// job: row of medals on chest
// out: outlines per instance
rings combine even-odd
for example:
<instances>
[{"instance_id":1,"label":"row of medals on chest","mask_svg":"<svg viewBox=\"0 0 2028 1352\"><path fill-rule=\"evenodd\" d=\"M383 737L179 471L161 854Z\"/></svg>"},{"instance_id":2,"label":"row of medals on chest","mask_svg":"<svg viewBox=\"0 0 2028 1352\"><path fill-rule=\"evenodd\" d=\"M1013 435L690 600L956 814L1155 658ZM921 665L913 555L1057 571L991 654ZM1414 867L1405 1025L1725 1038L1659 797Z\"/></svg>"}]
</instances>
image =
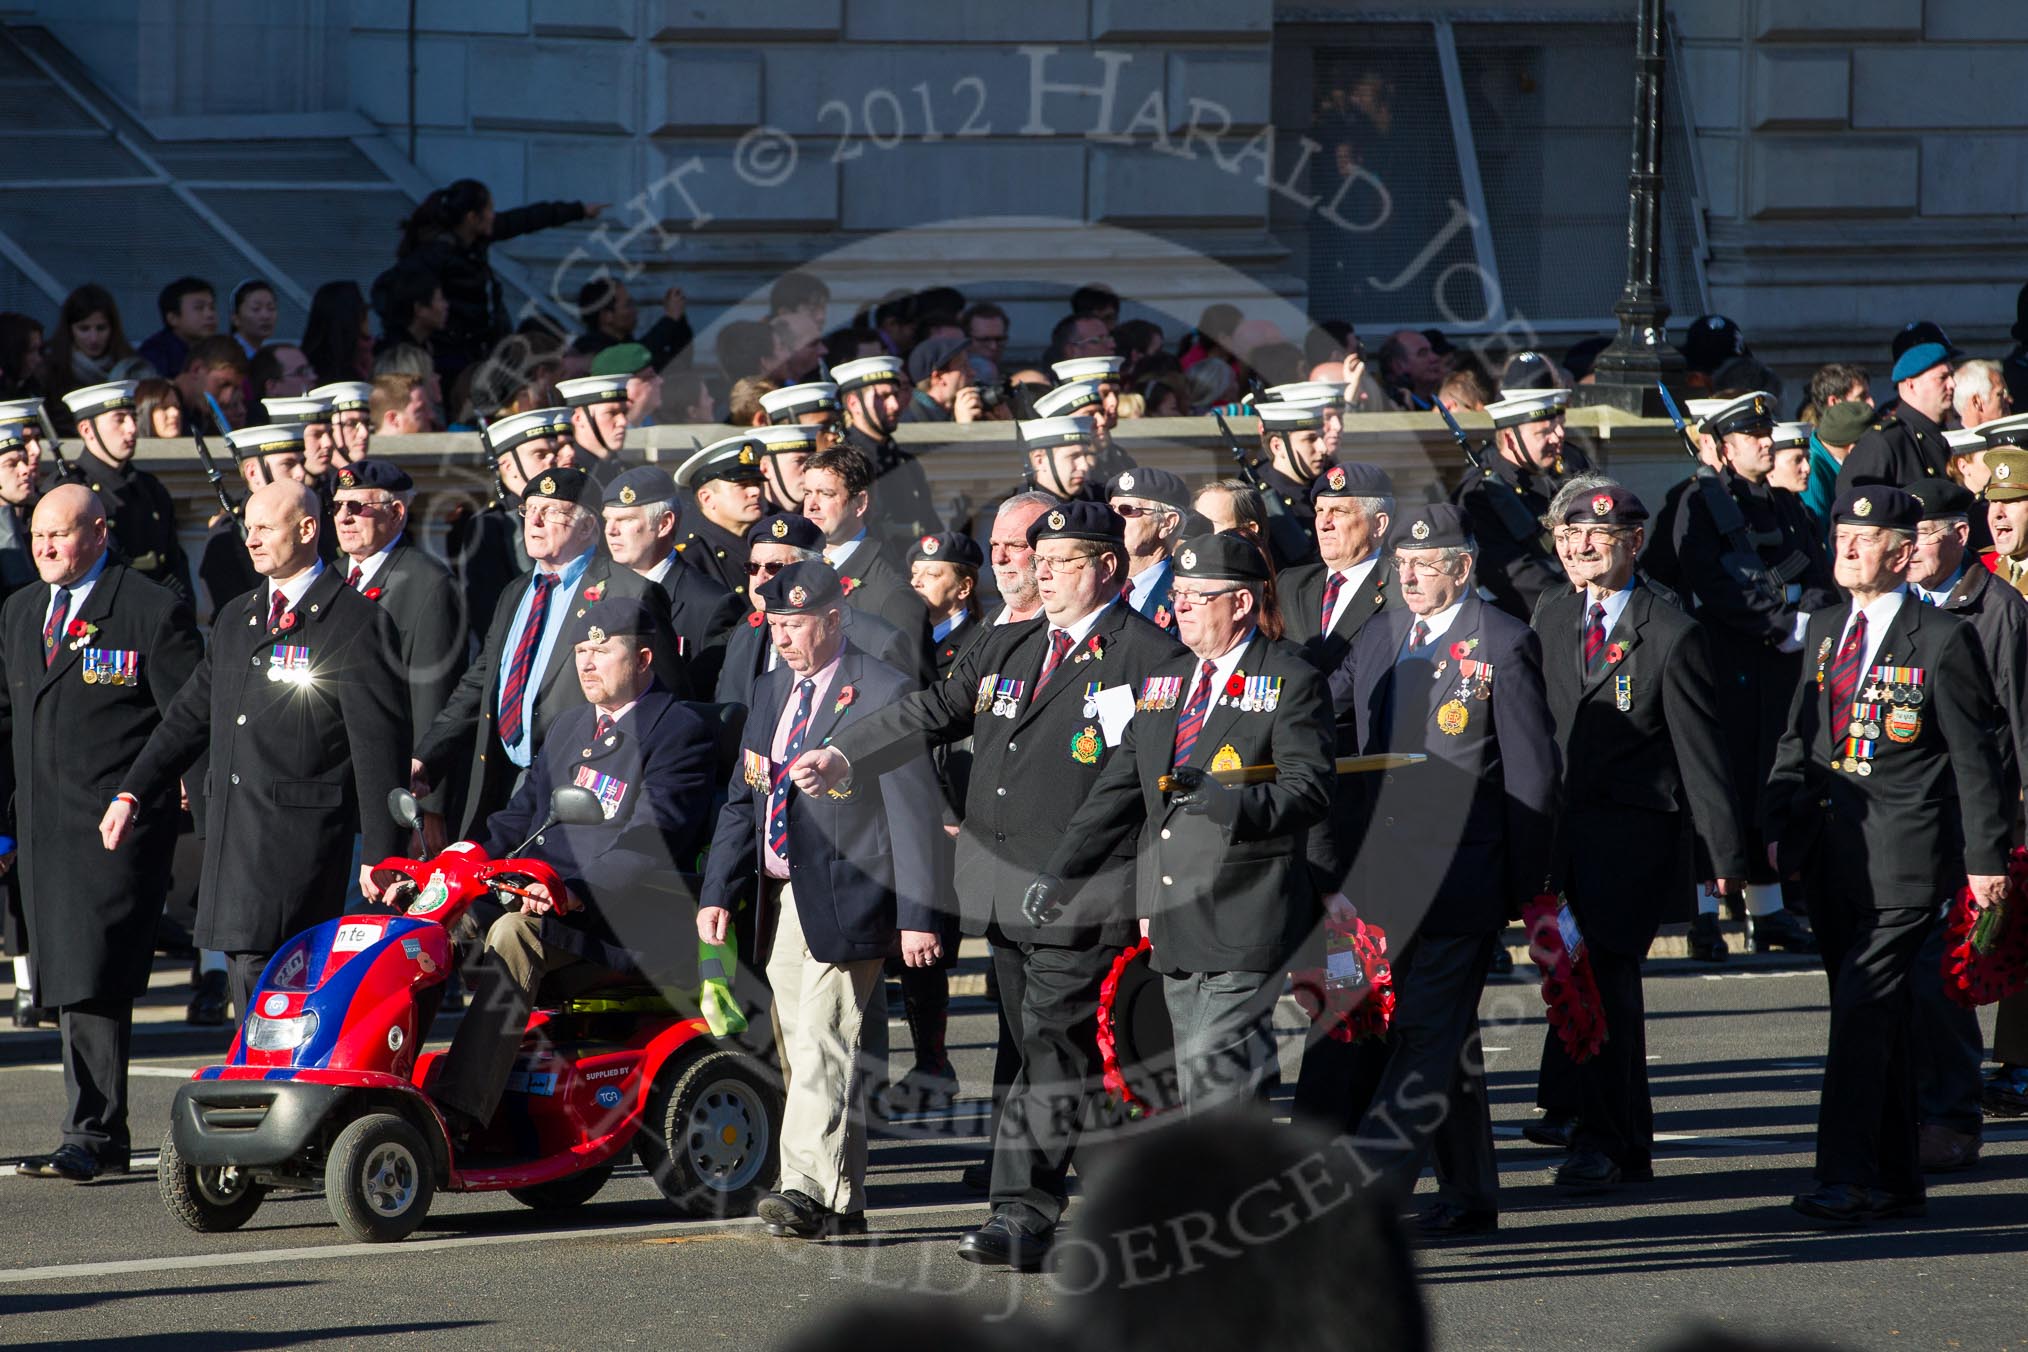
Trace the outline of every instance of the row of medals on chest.
<instances>
[{"instance_id":1,"label":"row of medals on chest","mask_svg":"<svg viewBox=\"0 0 2028 1352\"><path fill-rule=\"evenodd\" d=\"M1895 742L1912 742L1920 728L1920 709L1926 700L1926 692L1920 683L1908 682L1883 683L1870 677L1854 707L1854 715L1847 728L1845 755L1833 758L1833 767L1866 778L1873 773L1873 757L1869 748L1866 754L1854 754L1857 742L1875 742L1884 734ZM1879 716L1877 706L1884 701L1891 706L1884 717Z\"/></svg>"}]
</instances>

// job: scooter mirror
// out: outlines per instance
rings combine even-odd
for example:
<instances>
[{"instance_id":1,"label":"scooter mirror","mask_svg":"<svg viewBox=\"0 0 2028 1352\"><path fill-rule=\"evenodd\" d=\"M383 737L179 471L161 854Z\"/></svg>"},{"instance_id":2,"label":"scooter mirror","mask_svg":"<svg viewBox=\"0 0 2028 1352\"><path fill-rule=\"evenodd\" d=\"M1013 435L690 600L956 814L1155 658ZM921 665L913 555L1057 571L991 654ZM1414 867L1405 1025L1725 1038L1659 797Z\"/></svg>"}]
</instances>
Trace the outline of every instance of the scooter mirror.
<instances>
[{"instance_id":1,"label":"scooter mirror","mask_svg":"<svg viewBox=\"0 0 2028 1352\"><path fill-rule=\"evenodd\" d=\"M390 791L387 800L387 808L391 817L397 825L413 830L417 827L419 820L419 810L417 802L412 793L404 789L397 788Z\"/></svg>"},{"instance_id":2,"label":"scooter mirror","mask_svg":"<svg viewBox=\"0 0 2028 1352\"><path fill-rule=\"evenodd\" d=\"M598 797L587 789L572 785L558 786L551 795L551 815L556 822L566 825L583 826L599 824L605 820L605 813Z\"/></svg>"}]
</instances>

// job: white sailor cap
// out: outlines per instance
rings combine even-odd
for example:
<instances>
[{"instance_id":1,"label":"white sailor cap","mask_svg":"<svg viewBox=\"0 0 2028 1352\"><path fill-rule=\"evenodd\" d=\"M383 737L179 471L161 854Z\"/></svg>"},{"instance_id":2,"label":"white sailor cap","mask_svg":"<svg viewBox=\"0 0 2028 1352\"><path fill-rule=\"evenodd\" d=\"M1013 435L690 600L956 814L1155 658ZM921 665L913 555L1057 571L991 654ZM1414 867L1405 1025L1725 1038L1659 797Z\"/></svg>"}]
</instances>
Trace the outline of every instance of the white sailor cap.
<instances>
[{"instance_id":1,"label":"white sailor cap","mask_svg":"<svg viewBox=\"0 0 2028 1352\"><path fill-rule=\"evenodd\" d=\"M314 396L265 398L260 402L270 421L276 424L299 423L307 425L329 424L334 410L328 401Z\"/></svg>"},{"instance_id":2,"label":"white sailor cap","mask_svg":"<svg viewBox=\"0 0 2028 1352\"><path fill-rule=\"evenodd\" d=\"M1060 384L1034 398L1033 408L1039 418L1052 418L1072 415L1081 410L1101 404L1104 397L1102 381L1086 377Z\"/></svg>"},{"instance_id":3,"label":"white sailor cap","mask_svg":"<svg viewBox=\"0 0 2028 1352\"><path fill-rule=\"evenodd\" d=\"M302 452L305 436L305 423L258 425L231 430L226 433L227 441L237 459L244 460L270 454Z\"/></svg>"},{"instance_id":4,"label":"white sailor cap","mask_svg":"<svg viewBox=\"0 0 2028 1352\"><path fill-rule=\"evenodd\" d=\"M1254 413L1258 416L1262 433L1284 433L1302 430L1319 430L1324 427L1327 417L1335 408L1336 404L1319 401L1262 401L1254 404Z\"/></svg>"},{"instance_id":5,"label":"white sailor cap","mask_svg":"<svg viewBox=\"0 0 2028 1352\"><path fill-rule=\"evenodd\" d=\"M831 370L831 377L841 395L872 385L884 383L899 383L904 377L903 362L899 358L882 355L857 359L836 365Z\"/></svg>"},{"instance_id":6,"label":"white sailor cap","mask_svg":"<svg viewBox=\"0 0 2028 1352\"><path fill-rule=\"evenodd\" d=\"M809 381L789 385L767 392L760 397L760 405L771 421L793 419L807 412L837 412L841 408L839 386L828 381Z\"/></svg>"},{"instance_id":7,"label":"white sailor cap","mask_svg":"<svg viewBox=\"0 0 2028 1352\"><path fill-rule=\"evenodd\" d=\"M712 443L695 452L680 465L673 477L679 487L692 490L702 483L715 479L758 481L762 477L759 461L763 446L757 434L766 429L749 429Z\"/></svg>"},{"instance_id":8,"label":"white sailor cap","mask_svg":"<svg viewBox=\"0 0 2028 1352\"><path fill-rule=\"evenodd\" d=\"M557 382L556 391L570 409L627 400L626 388L631 377L626 375L611 376L588 376Z\"/></svg>"},{"instance_id":9,"label":"white sailor cap","mask_svg":"<svg viewBox=\"0 0 2028 1352\"><path fill-rule=\"evenodd\" d=\"M0 455L25 448L30 430L28 425L18 420L10 421L0 418Z\"/></svg>"},{"instance_id":10,"label":"white sailor cap","mask_svg":"<svg viewBox=\"0 0 2028 1352\"><path fill-rule=\"evenodd\" d=\"M1944 438L1953 456L1971 454L1987 448L1988 443L1984 429L1953 429L1944 432ZM1784 445L1780 437L1781 429L1790 425L1784 423L1777 428L1776 446Z\"/></svg>"},{"instance_id":11,"label":"white sailor cap","mask_svg":"<svg viewBox=\"0 0 2028 1352\"><path fill-rule=\"evenodd\" d=\"M818 450L818 439L825 429L820 425L790 423L752 428L749 434L761 443L756 449L760 456Z\"/></svg>"},{"instance_id":12,"label":"white sailor cap","mask_svg":"<svg viewBox=\"0 0 2028 1352\"><path fill-rule=\"evenodd\" d=\"M1024 444L1030 448L1046 448L1069 444L1090 443L1096 438L1096 425L1093 419L1083 416L1048 416L1018 423Z\"/></svg>"},{"instance_id":13,"label":"white sailor cap","mask_svg":"<svg viewBox=\"0 0 2028 1352\"><path fill-rule=\"evenodd\" d=\"M1813 430L1809 424L1798 422L1777 422L1774 427L1772 435L1773 447L1778 450L1808 445Z\"/></svg>"},{"instance_id":14,"label":"white sailor cap","mask_svg":"<svg viewBox=\"0 0 2028 1352\"><path fill-rule=\"evenodd\" d=\"M136 406L135 393L138 381L115 381L78 388L62 396L64 404L74 417L81 420L119 409L132 409Z\"/></svg>"},{"instance_id":15,"label":"white sailor cap","mask_svg":"<svg viewBox=\"0 0 2028 1352\"><path fill-rule=\"evenodd\" d=\"M1712 416L1729 406L1732 401L1728 399L1703 398L1686 400L1684 404L1684 409L1689 426L1695 431L1707 431L1705 425Z\"/></svg>"},{"instance_id":16,"label":"white sailor cap","mask_svg":"<svg viewBox=\"0 0 2028 1352\"><path fill-rule=\"evenodd\" d=\"M1564 412L1570 397L1569 391L1556 388L1541 388L1509 391L1503 389L1498 400L1486 405L1483 411L1491 418L1495 430L1554 418Z\"/></svg>"},{"instance_id":17,"label":"white sailor cap","mask_svg":"<svg viewBox=\"0 0 2028 1352\"><path fill-rule=\"evenodd\" d=\"M493 457L497 459L531 440L548 437L567 437L570 433L570 417L568 408L552 407L511 415L493 421L484 428L483 437Z\"/></svg>"},{"instance_id":18,"label":"white sailor cap","mask_svg":"<svg viewBox=\"0 0 2028 1352\"><path fill-rule=\"evenodd\" d=\"M1257 402L1342 403L1346 387L1343 383L1327 381L1301 381L1272 386L1264 390Z\"/></svg>"},{"instance_id":19,"label":"white sailor cap","mask_svg":"<svg viewBox=\"0 0 2028 1352\"><path fill-rule=\"evenodd\" d=\"M2028 411L1983 423L1975 430L1987 448L2002 445L2017 446L2028 444Z\"/></svg>"},{"instance_id":20,"label":"white sailor cap","mask_svg":"<svg viewBox=\"0 0 2028 1352\"><path fill-rule=\"evenodd\" d=\"M1123 358L1115 354L1067 359L1053 363L1050 369L1058 384L1088 379L1117 382L1123 368Z\"/></svg>"},{"instance_id":21,"label":"white sailor cap","mask_svg":"<svg viewBox=\"0 0 2028 1352\"><path fill-rule=\"evenodd\" d=\"M1725 402L1705 420L1705 430L1714 437L1721 437L1730 433L1772 433L1774 426L1774 397L1765 391L1754 391Z\"/></svg>"},{"instance_id":22,"label":"white sailor cap","mask_svg":"<svg viewBox=\"0 0 2028 1352\"><path fill-rule=\"evenodd\" d=\"M38 396L19 399L0 401L0 424L37 424L39 429L39 421L44 401Z\"/></svg>"},{"instance_id":23,"label":"white sailor cap","mask_svg":"<svg viewBox=\"0 0 2028 1352\"><path fill-rule=\"evenodd\" d=\"M307 397L328 401L333 412L368 411L373 387L369 382L347 381L327 384L310 390Z\"/></svg>"}]
</instances>

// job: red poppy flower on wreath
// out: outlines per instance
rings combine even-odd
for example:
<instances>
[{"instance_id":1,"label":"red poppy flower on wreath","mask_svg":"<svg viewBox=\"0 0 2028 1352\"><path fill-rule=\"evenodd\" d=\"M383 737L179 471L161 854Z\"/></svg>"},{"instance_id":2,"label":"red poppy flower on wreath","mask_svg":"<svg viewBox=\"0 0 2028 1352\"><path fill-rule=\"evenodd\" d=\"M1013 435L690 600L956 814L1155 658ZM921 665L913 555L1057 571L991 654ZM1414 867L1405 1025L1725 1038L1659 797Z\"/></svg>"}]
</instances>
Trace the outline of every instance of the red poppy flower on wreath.
<instances>
[{"instance_id":1,"label":"red poppy flower on wreath","mask_svg":"<svg viewBox=\"0 0 2028 1352\"><path fill-rule=\"evenodd\" d=\"M1625 649L1620 643L1613 643L1608 646L1605 653L1605 659L1608 665L1617 664L1625 658Z\"/></svg>"},{"instance_id":2,"label":"red poppy flower on wreath","mask_svg":"<svg viewBox=\"0 0 2028 1352\"><path fill-rule=\"evenodd\" d=\"M754 611L749 614L747 622L750 628L759 628L764 622L764 616L762 612Z\"/></svg>"},{"instance_id":3,"label":"red poppy flower on wreath","mask_svg":"<svg viewBox=\"0 0 2028 1352\"><path fill-rule=\"evenodd\" d=\"M368 587L363 594L367 600L377 602L383 594L383 589L378 587Z\"/></svg>"},{"instance_id":4,"label":"red poppy flower on wreath","mask_svg":"<svg viewBox=\"0 0 2028 1352\"><path fill-rule=\"evenodd\" d=\"M1228 698L1237 698L1243 695L1245 688L1245 678L1240 673L1234 673L1225 684L1224 693Z\"/></svg>"},{"instance_id":5,"label":"red poppy flower on wreath","mask_svg":"<svg viewBox=\"0 0 2028 1352\"><path fill-rule=\"evenodd\" d=\"M834 713L844 712L856 699L856 688L849 684L841 688L834 705Z\"/></svg>"}]
</instances>

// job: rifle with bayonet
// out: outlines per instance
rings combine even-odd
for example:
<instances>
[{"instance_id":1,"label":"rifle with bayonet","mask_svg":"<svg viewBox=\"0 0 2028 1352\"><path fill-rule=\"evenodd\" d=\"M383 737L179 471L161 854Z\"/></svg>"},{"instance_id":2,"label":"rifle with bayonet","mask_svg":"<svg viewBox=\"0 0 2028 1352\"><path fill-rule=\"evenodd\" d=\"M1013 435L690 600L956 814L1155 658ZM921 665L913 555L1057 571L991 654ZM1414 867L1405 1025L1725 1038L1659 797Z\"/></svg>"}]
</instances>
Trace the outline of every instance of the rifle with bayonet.
<instances>
[{"instance_id":1,"label":"rifle with bayonet","mask_svg":"<svg viewBox=\"0 0 2028 1352\"><path fill-rule=\"evenodd\" d=\"M1539 546L1553 555L1553 549L1543 540L1544 524L1528 509L1519 487L1497 472L1487 455L1487 446L1475 445L1441 398L1431 400L1432 407L1441 417L1463 454L1468 465L1489 483L1486 496L1502 525L1518 544Z\"/></svg>"},{"instance_id":2,"label":"rifle with bayonet","mask_svg":"<svg viewBox=\"0 0 2028 1352\"><path fill-rule=\"evenodd\" d=\"M191 434L207 480L213 489L226 516L238 525L242 538L245 532L241 505L236 503L226 488L224 478L215 461L194 418L191 425ZM222 437L229 431L221 408L208 392L206 397L211 409L213 420Z\"/></svg>"},{"instance_id":3,"label":"rifle with bayonet","mask_svg":"<svg viewBox=\"0 0 2028 1352\"><path fill-rule=\"evenodd\" d=\"M1231 430L1222 413L1213 408L1212 414L1222 435L1227 441L1230 454L1242 478L1261 495L1269 518L1285 517L1289 515L1280 493L1268 482L1260 471L1261 460L1250 455Z\"/></svg>"},{"instance_id":4,"label":"rifle with bayonet","mask_svg":"<svg viewBox=\"0 0 2028 1352\"><path fill-rule=\"evenodd\" d=\"M1727 573L1744 580L1778 609L1789 605L1784 584L1771 574L1751 540L1744 514L1717 471L1705 462L1685 418L1664 382L1656 381L1663 404L1687 452L1697 464L1692 476L1698 494L1728 549L1718 560Z\"/></svg>"}]
</instances>

